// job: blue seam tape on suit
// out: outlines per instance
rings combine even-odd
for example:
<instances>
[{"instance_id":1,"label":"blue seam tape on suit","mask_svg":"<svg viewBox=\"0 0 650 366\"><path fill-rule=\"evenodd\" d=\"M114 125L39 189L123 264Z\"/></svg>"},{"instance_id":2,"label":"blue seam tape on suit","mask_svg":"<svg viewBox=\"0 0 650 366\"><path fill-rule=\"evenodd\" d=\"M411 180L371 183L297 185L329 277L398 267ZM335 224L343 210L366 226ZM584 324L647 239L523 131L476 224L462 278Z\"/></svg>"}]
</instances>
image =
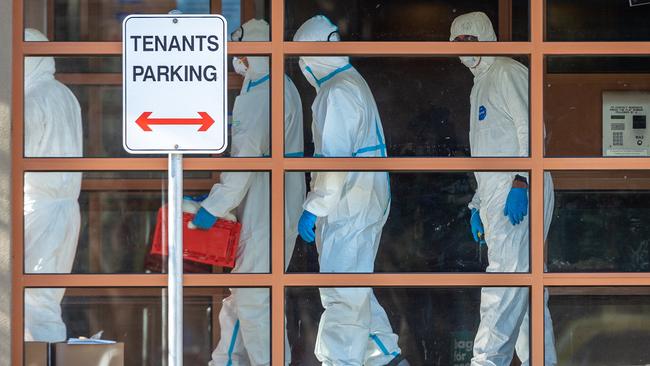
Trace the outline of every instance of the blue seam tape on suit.
<instances>
[{"instance_id":1,"label":"blue seam tape on suit","mask_svg":"<svg viewBox=\"0 0 650 366\"><path fill-rule=\"evenodd\" d=\"M230 345L228 351L228 361L227 366L232 366L232 353L233 353L239 330L240 323L239 320L237 320L234 327L233 332L231 339Z\"/></svg>"}]
</instances>

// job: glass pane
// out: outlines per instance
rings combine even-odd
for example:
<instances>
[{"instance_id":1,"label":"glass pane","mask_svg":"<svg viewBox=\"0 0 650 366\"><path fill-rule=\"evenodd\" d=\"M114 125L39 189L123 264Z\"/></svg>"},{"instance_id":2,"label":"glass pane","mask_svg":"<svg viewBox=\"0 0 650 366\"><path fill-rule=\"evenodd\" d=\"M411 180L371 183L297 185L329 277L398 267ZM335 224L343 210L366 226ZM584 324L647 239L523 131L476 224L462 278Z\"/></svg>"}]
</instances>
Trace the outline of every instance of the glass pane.
<instances>
[{"instance_id":1,"label":"glass pane","mask_svg":"<svg viewBox=\"0 0 650 366\"><path fill-rule=\"evenodd\" d=\"M86 2L67 0L46 1L42 0L26 0L24 6L24 15L25 27L37 29L47 36L50 41L121 41L121 21L130 14L166 14L170 11L176 9L186 14L211 14L211 0L176 0L148 1L94 0ZM270 0L221 0L222 9L215 9L216 13L222 14L228 21L229 33L235 31L244 21L255 18L270 22Z\"/></svg>"},{"instance_id":2,"label":"glass pane","mask_svg":"<svg viewBox=\"0 0 650 366\"><path fill-rule=\"evenodd\" d=\"M453 20L461 14L478 11L484 12L488 16L499 39L503 41L511 40L520 41L528 41L529 0L514 0L512 8L499 8L504 3L497 0L408 0L397 2L380 2L368 0L327 0L323 1L285 0L285 40L292 40L297 30L306 20L315 15L326 15L338 29L343 41L448 41L450 28Z\"/></svg>"},{"instance_id":3,"label":"glass pane","mask_svg":"<svg viewBox=\"0 0 650 366\"><path fill-rule=\"evenodd\" d=\"M157 273L166 272L167 241L164 227L166 211L160 209L167 204L167 172L34 172L25 174L24 238L25 244L25 273ZM185 273L210 273L229 272L231 267L238 263L237 272L269 272L269 209L269 172L191 172L187 171L184 183L186 198L182 204L186 220L194 220L194 216L201 207L207 208L209 215L203 214L199 225L207 230L185 228ZM256 253L254 262L249 257L237 259L245 246ZM219 217L216 227L209 226L211 214ZM247 222L242 228L232 222ZM239 232L241 241L236 240ZM212 188L212 195L206 197Z\"/></svg>"},{"instance_id":4,"label":"glass pane","mask_svg":"<svg viewBox=\"0 0 650 366\"><path fill-rule=\"evenodd\" d=\"M310 174L292 172L285 174L286 190L286 254L293 253L288 271L295 272L468 272L527 272L529 260L528 214L515 226L504 213L506 199L513 184L515 172L468 173L432 172L315 172ZM480 245L474 241L473 231L483 232L487 245ZM309 193L304 199L301 190L306 179ZM476 178L480 181L481 190L476 191ZM474 213L468 207L479 210Z\"/></svg>"},{"instance_id":5,"label":"glass pane","mask_svg":"<svg viewBox=\"0 0 650 366\"><path fill-rule=\"evenodd\" d=\"M475 84L472 72L455 57L329 57L289 58L286 62L286 71L293 83L285 84L285 124L289 123L292 111L302 112L304 119L305 156L353 156L358 157L381 156L528 156L528 135L529 115L528 56L506 57L482 57L477 60L482 77ZM297 143L290 136L286 136L286 146ZM300 63L304 65L304 75Z\"/></svg>"},{"instance_id":6,"label":"glass pane","mask_svg":"<svg viewBox=\"0 0 650 366\"><path fill-rule=\"evenodd\" d=\"M500 365L519 365L519 360L528 361L528 337L529 321L525 315L528 305L528 288L511 288L495 287L479 288L377 288L373 289L367 288L324 288L305 288L287 288L286 295L287 332L292 355L292 364L314 366L322 364L344 364L344 360L351 364L382 365L387 364L398 355L405 357L411 365L443 365L456 366L469 365L472 358L488 360ZM497 307L496 301L508 296L509 301L501 301ZM513 358L516 338L517 351ZM347 302L353 302L352 306L346 307Z\"/></svg>"},{"instance_id":7,"label":"glass pane","mask_svg":"<svg viewBox=\"0 0 650 366\"><path fill-rule=\"evenodd\" d=\"M650 41L650 36L647 31L648 21L650 14L650 3L645 0L624 0L620 1L602 0L546 0L546 7L547 11L546 18L546 41Z\"/></svg>"},{"instance_id":8,"label":"glass pane","mask_svg":"<svg viewBox=\"0 0 650 366\"><path fill-rule=\"evenodd\" d=\"M114 357L124 361L115 364L130 366L150 366L167 365L167 350L168 346L167 331L167 290L163 288L30 288L25 290L25 365L45 365L47 345L39 342L61 342L71 338L86 337L102 332L102 339L118 342L114 344L97 346L79 345L70 346L64 343L51 344L57 365L79 365L79 352L87 352L84 365L108 365L103 357ZM270 360L269 294L268 288L227 289L223 288L184 288L184 345L183 360L186 365L207 365L211 360L225 366L230 345L235 339L237 347L233 347L233 357L239 356L242 334L255 332L257 349L253 351L263 360ZM232 316L234 295L239 296L242 291L252 292L266 298L266 304L257 308L256 321L240 327L238 319Z\"/></svg>"},{"instance_id":9,"label":"glass pane","mask_svg":"<svg viewBox=\"0 0 650 366\"><path fill-rule=\"evenodd\" d=\"M25 98L24 105L25 157L132 157L124 149L122 143L122 92L121 57L29 57L25 58ZM230 62L229 83L229 147L222 156L257 157L269 157L270 102L269 57L240 57L250 68L246 78L237 74ZM136 157L160 157L160 155L137 155ZM54 74L55 80L47 76Z\"/></svg>"},{"instance_id":10,"label":"glass pane","mask_svg":"<svg viewBox=\"0 0 650 366\"><path fill-rule=\"evenodd\" d=\"M555 209L552 216L552 224L548 222L551 218L547 216L546 226L551 225L547 246L548 254L547 258L549 272L650 272L650 252L649 248L650 226L650 171L556 171L552 173L555 186Z\"/></svg>"},{"instance_id":11,"label":"glass pane","mask_svg":"<svg viewBox=\"0 0 650 366\"><path fill-rule=\"evenodd\" d=\"M650 351L647 346L650 341L650 287L554 287L549 289L550 294L549 307L554 321L557 349L558 365L592 365L596 366L615 365L650 365Z\"/></svg>"},{"instance_id":12,"label":"glass pane","mask_svg":"<svg viewBox=\"0 0 650 366\"><path fill-rule=\"evenodd\" d=\"M546 155L550 157L583 157L618 156L637 157L650 155L650 135L647 131L646 121L650 112L650 56L547 56L546 60L547 70L545 76L544 117L547 135L546 140Z\"/></svg>"}]
</instances>

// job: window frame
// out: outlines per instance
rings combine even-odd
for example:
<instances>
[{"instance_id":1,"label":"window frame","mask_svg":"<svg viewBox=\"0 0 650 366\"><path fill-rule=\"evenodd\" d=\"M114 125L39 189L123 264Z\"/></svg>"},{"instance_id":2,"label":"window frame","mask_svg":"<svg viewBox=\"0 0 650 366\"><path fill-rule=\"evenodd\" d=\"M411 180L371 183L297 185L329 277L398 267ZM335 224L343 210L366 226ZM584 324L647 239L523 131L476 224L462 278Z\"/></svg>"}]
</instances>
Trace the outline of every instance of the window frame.
<instances>
[{"instance_id":1,"label":"window frame","mask_svg":"<svg viewBox=\"0 0 650 366\"><path fill-rule=\"evenodd\" d=\"M271 288L271 316L272 364L283 365L285 288L292 286L381 286L430 287L525 286L531 288L531 358L534 365L544 365L544 287L598 286L650 286L650 273L544 273L543 172L552 170L575 171L600 170L650 170L650 160L642 158L544 158L543 129L544 57L548 55L621 55L650 54L650 42L545 42L545 0L530 0L530 39L524 42L464 43L440 42L373 42L301 43L284 41L284 0L271 0L271 19L272 33L270 42L229 43L229 55L265 55L271 58L271 136L272 158L184 158L184 169L189 170L226 170L241 171L262 170L271 172L272 264L270 274L184 274L184 287L233 287L246 286ZM531 257L530 272L500 274L472 273L318 274L293 274L284 272L284 171L314 171L315 170L455 171L530 171ZM495 158L450 158L438 157L398 158L285 158L283 153L284 123L284 77L285 57L311 54L370 56L407 56L468 54L527 55L530 59L530 157L505 159ZM121 42L23 42L24 21L23 0L12 0L13 4L12 159L12 331L12 364L23 365L23 307L25 287L166 287L167 274L25 274L23 256L23 175L29 171L128 171L147 170L166 171L168 158L24 158L23 150L23 58L36 55L67 56L121 55ZM500 0L500 26L502 39L507 39L510 26L501 15L510 14L512 2L528 0ZM217 13L222 6L220 0L212 0L211 11Z\"/></svg>"}]
</instances>

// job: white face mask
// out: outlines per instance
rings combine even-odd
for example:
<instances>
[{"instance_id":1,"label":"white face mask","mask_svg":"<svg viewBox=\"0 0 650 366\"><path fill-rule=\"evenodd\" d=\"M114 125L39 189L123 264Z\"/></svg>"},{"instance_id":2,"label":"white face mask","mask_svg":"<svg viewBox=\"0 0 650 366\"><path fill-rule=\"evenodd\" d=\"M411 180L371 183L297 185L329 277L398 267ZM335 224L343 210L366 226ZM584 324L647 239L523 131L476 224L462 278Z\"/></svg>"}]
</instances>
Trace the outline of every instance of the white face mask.
<instances>
[{"instance_id":1,"label":"white face mask","mask_svg":"<svg viewBox=\"0 0 650 366\"><path fill-rule=\"evenodd\" d=\"M314 88L318 88L318 83L315 78L315 77L308 69L308 67L302 58L300 58L299 61L299 66L303 74L307 80Z\"/></svg>"},{"instance_id":2,"label":"white face mask","mask_svg":"<svg viewBox=\"0 0 650 366\"><path fill-rule=\"evenodd\" d=\"M240 75L245 76L248 70L248 68L244 62L239 58L235 57L233 57L232 64L236 73Z\"/></svg>"},{"instance_id":3,"label":"white face mask","mask_svg":"<svg viewBox=\"0 0 650 366\"><path fill-rule=\"evenodd\" d=\"M479 56L459 56L460 60L462 64L471 69L476 68L479 64L481 61L481 57Z\"/></svg>"}]
</instances>

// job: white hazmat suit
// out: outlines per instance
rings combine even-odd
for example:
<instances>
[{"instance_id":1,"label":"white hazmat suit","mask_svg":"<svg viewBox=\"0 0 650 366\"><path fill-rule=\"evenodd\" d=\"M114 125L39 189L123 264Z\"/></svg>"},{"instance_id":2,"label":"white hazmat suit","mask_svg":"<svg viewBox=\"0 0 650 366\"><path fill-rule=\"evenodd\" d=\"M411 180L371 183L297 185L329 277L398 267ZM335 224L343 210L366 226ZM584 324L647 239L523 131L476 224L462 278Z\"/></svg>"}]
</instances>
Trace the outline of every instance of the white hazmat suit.
<instances>
[{"instance_id":1,"label":"white hazmat suit","mask_svg":"<svg viewBox=\"0 0 650 366\"><path fill-rule=\"evenodd\" d=\"M270 207L269 174L265 172L224 172L201 205L213 215L223 219L232 209L242 226L234 273L269 273L270 249ZM219 317L222 337L212 355L211 366L270 365L270 294L267 288L232 288L230 297L225 299ZM236 99L233 110L231 157L255 157L270 156L269 62L267 57L248 57L248 67L241 63L236 67L245 77L240 94ZM285 76L285 138L286 154L290 156L302 156L304 147L303 138L302 108L300 98L296 88L289 78ZM285 232L285 267L290 261L297 235L296 224L302 210L301 206L306 190L304 178L289 174L285 185L287 226ZM269 41L269 26L265 21L253 19L244 24L239 31L239 40L252 41ZM288 343L285 348L287 365L291 357Z\"/></svg>"},{"instance_id":2,"label":"white hazmat suit","mask_svg":"<svg viewBox=\"0 0 650 366\"><path fill-rule=\"evenodd\" d=\"M389 215L390 197L388 172L319 172L312 174L311 189L302 208L318 217L316 224L316 243L319 254L320 271L330 273L373 272L382 229ZM317 92L312 108L313 119L312 128L316 156L329 157L386 157L387 153L382 126L377 107L370 89L363 78L349 63L348 57L316 57L300 57L300 65L304 75ZM323 365L385 365L395 360L396 365L402 357L397 343L398 337L393 331L384 310L375 297L371 288L320 288L320 295L324 311L321 317L315 349L316 356ZM316 16L304 23L294 37L294 41L335 41L339 39L336 27L325 16Z\"/></svg>"},{"instance_id":3,"label":"white hazmat suit","mask_svg":"<svg viewBox=\"0 0 650 366\"><path fill-rule=\"evenodd\" d=\"M26 273L70 273L76 252L80 227L80 216L78 200L82 177L81 173L62 172L42 173L25 173L24 182L24 261ZM26 157L82 157L82 123L79 103L71 91L54 78L55 64L53 57L29 57L25 59L24 88L24 151ZM60 303L64 294L65 289L46 289L29 289L25 291L25 340L32 341L58 342L66 339L66 327L62 320ZM25 41L48 41L43 34L33 29L25 29Z\"/></svg>"},{"instance_id":4,"label":"white hazmat suit","mask_svg":"<svg viewBox=\"0 0 650 366\"><path fill-rule=\"evenodd\" d=\"M518 62L506 57L466 56L460 59L474 73L474 83L470 98L470 145L472 157L493 157L497 156L520 157L528 156L529 146L528 69ZM486 287L481 290L481 320L475 340L472 365L489 365L506 366L510 364L515 348L523 366L529 365L529 292L527 288L506 288ZM477 192L468 208L478 210L485 229L485 238L488 248L488 272L529 272L529 220L527 215L518 225L513 225L504 214L504 207L516 174L528 178L528 174L521 172L476 172L475 176L478 184ZM490 19L483 13L475 12L456 17L451 27L451 41L460 35L477 36L479 41L497 41ZM548 308L545 303L545 365L556 365L556 360L552 322ZM554 190L551 175L547 172L544 176L545 205L544 209L545 239L551 222L554 203Z\"/></svg>"}]
</instances>

